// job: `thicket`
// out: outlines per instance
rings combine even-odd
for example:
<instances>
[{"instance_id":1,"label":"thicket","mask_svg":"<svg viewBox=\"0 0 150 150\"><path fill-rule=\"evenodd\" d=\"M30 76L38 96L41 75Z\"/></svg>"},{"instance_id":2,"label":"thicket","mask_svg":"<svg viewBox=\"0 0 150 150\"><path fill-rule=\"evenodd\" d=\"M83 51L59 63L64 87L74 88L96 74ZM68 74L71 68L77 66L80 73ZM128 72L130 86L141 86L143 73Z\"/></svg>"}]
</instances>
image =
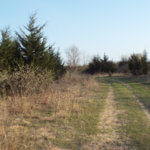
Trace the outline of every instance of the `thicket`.
<instances>
[{"instance_id":1,"label":"thicket","mask_svg":"<svg viewBox=\"0 0 150 150\"><path fill-rule=\"evenodd\" d=\"M118 66L117 72L118 70L119 74L120 72L123 73L129 73L130 72L128 62L128 58L126 57L122 57L120 61L119 61L117 66Z\"/></svg>"},{"instance_id":2,"label":"thicket","mask_svg":"<svg viewBox=\"0 0 150 150\"><path fill-rule=\"evenodd\" d=\"M132 54L129 59L128 62L129 67L130 71L133 75L137 75L146 74L148 73L148 65L147 54L145 51L142 55L140 54Z\"/></svg>"},{"instance_id":3,"label":"thicket","mask_svg":"<svg viewBox=\"0 0 150 150\"><path fill-rule=\"evenodd\" d=\"M42 70L40 71L48 70L46 71L51 71L53 75L55 78L59 78L65 72L65 68L63 63L58 52L55 52L53 47L52 45L48 45L47 42L46 38L43 33L43 30L45 26L45 24L41 25L36 25L36 14L32 14L34 15L30 16L28 24L22 30L21 28L19 32L16 32L15 37L13 37L12 38L9 27L1 31L0 50L0 72L7 71L10 73L14 72L17 68L18 70L20 66L32 66L32 68L39 68Z\"/></svg>"},{"instance_id":4,"label":"thicket","mask_svg":"<svg viewBox=\"0 0 150 150\"><path fill-rule=\"evenodd\" d=\"M122 73L132 73L134 75L138 75L147 74L148 72L148 63L147 54L145 50L143 54L132 54L129 58L125 57L121 57L123 58L117 63L114 62L109 60L109 59L105 54L102 59L98 56L94 56L92 60L88 65L87 68L82 72L90 74L101 73L111 73L115 72Z\"/></svg>"},{"instance_id":5,"label":"thicket","mask_svg":"<svg viewBox=\"0 0 150 150\"><path fill-rule=\"evenodd\" d=\"M94 56L92 60L89 64L87 69L84 71L87 73L93 74L98 73L110 73L110 72L112 73L116 71L117 69L117 68L116 64L112 61L109 60L108 56L104 55L102 59L98 56Z\"/></svg>"}]
</instances>

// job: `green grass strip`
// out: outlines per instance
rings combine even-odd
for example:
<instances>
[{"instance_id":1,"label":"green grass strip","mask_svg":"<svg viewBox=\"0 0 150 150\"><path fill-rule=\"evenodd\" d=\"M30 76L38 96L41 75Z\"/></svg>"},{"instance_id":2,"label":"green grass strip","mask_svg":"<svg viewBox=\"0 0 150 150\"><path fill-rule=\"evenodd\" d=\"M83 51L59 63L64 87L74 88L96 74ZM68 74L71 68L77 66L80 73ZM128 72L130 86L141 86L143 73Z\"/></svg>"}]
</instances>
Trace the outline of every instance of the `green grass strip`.
<instances>
[{"instance_id":1,"label":"green grass strip","mask_svg":"<svg viewBox=\"0 0 150 150\"><path fill-rule=\"evenodd\" d=\"M133 92L124 85L111 79L105 78L105 82L110 83L111 83L114 89L116 99L115 97L115 99L117 102L117 107L122 113L118 116L120 120L122 125L120 129L120 133L121 131L123 136L124 135L128 137L131 141L131 146L132 146L137 149L142 150L150 150L150 122L147 118L144 112L141 108L136 100L133 96Z\"/></svg>"}]
</instances>

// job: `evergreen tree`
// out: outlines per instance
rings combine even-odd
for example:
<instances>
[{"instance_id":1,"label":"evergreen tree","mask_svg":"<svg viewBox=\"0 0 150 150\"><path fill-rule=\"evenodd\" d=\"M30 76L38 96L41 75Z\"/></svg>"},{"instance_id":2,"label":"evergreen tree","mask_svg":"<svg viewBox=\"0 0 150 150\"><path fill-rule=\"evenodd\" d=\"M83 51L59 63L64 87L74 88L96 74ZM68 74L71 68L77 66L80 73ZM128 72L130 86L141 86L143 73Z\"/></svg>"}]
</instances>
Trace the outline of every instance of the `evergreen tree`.
<instances>
[{"instance_id":1,"label":"evergreen tree","mask_svg":"<svg viewBox=\"0 0 150 150\"><path fill-rule=\"evenodd\" d=\"M147 53L148 52L144 51L141 61L142 68L142 72L143 74L147 74L148 72L148 65L147 61L148 63L147 57Z\"/></svg>"},{"instance_id":2,"label":"evergreen tree","mask_svg":"<svg viewBox=\"0 0 150 150\"><path fill-rule=\"evenodd\" d=\"M12 39L11 35L10 34L10 30L11 29L7 28L6 29L1 31L1 35L0 48L0 68L1 72L2 70L13 71L18 65L19 64L21 63L21 55L19 50L18 47L16 40Z\"/></svg>"},{"instance_id":3,"label":"evergreen tree","mask_svg":"<svg viewBox=\"0 0 150 150\"><path fill-rule=\"evenodd\" d=\"M92 74L96 73L101 72L101 60L99 56L94 56L92 60L89 64L87 69L86 72Z\"/></svg>"},{"instance_id":4,"label":"evergreen tree","mask_svg":"<svg viewBox=\"0 0 150 150\"><path fill-rule=\"evenodd\" d=\"M43 35L42 31L45 26L45 24L41 26L40 25L36 25L36 16L35 14L30 17L29 22L25 28L28 31L26 32L21 29L21 34L17 32L17 36L18 42L20 46L20 48L24 61L25 64L39 66L37 65L41 64L42 57L43 57L45 52L48 49L46 45L46 39Z\"/></svg>"},{"instance_id":5,"label":"evergreen tree","mask_svg":"<svg viewBox=\"0 0 150 150\"><path fill-rule=\"evenodd\" d=\"M147 55L145 51L143 55L138 54L134 54L130 56L128 64L129 64L129 68L132 74L134 75L147 74L148 70L147 57Z\"/></svg>"},{"instance_id":6,"label":"evergreen tree","mask_svg":"<svg viewBox=\"0 0 150 150\"><path fill-rule=\"evenodd\" d=\"M109 72L109 68L110 70L109 65L109 60L108 56L104 54L103 59L101 59L101 72Z\"/></svg>"},{"instance_id":7,"label":"evergreen tree","mask_svg":"<svg viewBox=\"0 0 150 150\"><path fill-rule=\"evenodd\" d=\"M128 60L127 56L126 58L124 55L118 63L118 72L126 73L129 72Z\"/></svg>"},{"instance_id":8,"label":"evergreen tree","mask_svg":"<svg viewBox=\"0 0 150 150\"><path fill-rule=\"evenodd\" d=\"M108 57L104 54L103 59L102 59L98 56L94 56L92 60L89 64L88 67L85 71L87 73L93 74L96 73L104 73L115 72L117 67L116 68L116 64L112 61L110 61Z\"/></svg>"},{"instance_id":9,"label":"evergreen tree","mask_svg":"<svg viewBox=\"0 0 150 150\"><path fill-rule=\"evenodd\" d=\"M55 77L58 78L64 74L65 72L64 64L63 63L60 57L60 56L59 52L55 53L53 51L53 55L51 55L51 59L49 60L52 60L55 67L53 67L53 70L55 74Z\"/></svg>"},{"instance_id":10,"label":"evergreen tree","mask_svg":"<svg viewBox=\"0 0 150 150\"><path fill-rule=\"evenodd\" d=\"M28 31L26 32L21 29L21 34L17 33L19 32L16 33L17 35L18 42L20 49L24 62L24 64L41 67L42 69L51 70L54 74L56 78L57 78L65 72L64 65L61 60L59 53L55 53L53 47L54 46L47 46L47 42L46 39L43 34L42 31L45 26L45 24L41 25L43 26L37 25L36 24L36 16L35 14L31 16L29 22L25 28Z\"/></svg>"},{"instance_id":11,"label":"evergreen tree","mask_svg":"<svg viewBox=\"0 0 150 150\"><path fill-rule=\"evenodd\" d=\"M54 74L56 79L63 75L65 72L64 64L61 59L60 54L57 52L56 54L53 49L49 49L51 50L45 52L43 57L42 64L41 64L43 69L47 69L52 71Z\"/></svg>"}]
</instances>

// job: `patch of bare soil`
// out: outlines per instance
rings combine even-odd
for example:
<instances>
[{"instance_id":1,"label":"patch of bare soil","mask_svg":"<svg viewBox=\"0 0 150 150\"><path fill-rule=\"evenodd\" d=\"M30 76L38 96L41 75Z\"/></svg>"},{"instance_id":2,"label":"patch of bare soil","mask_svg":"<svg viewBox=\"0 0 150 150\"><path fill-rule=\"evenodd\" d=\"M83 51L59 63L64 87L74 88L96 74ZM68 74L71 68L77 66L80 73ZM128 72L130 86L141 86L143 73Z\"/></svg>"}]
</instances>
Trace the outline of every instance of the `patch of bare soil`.
<instances>
[{"instance_id":1,"label":"patch of bare soil","mask_svg":"<svg viewBox=\"0 0 150 150\"><path fill-rule=\"evenodd\" d=\"M103 113L100 114L99 123L99 128L100 132L90 144L85 145L80 149L85 150L125 150L129 149L129 141L122 136L120 136L119 127L121 125L118 119L118 114L122 112L118 112L120 111L116 109L116 103L114 100L114 94L113 89L114 88L110 87L110 90L106 99L105 108L103 112Z\"/></svg>"}]
</instances>

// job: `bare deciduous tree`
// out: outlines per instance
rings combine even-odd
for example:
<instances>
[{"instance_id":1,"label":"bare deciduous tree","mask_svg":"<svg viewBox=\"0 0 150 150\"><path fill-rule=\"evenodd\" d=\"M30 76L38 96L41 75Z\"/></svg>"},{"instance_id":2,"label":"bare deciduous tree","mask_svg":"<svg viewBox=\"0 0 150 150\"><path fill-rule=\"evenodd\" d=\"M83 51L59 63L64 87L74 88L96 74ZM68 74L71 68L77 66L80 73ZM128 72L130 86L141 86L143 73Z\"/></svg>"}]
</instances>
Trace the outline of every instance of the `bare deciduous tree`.
<instances>
[{"instance_id":1,"label":"bare deciduous tree","mask_svg":"<svg viewBox=\"0 0 150 150\"><path fill-rule=\"evenodd\" d=\"M79 49L75 46L71 46L71 47L67 49L66 53L67 59L67 65L72 68L76 68L79 64L80 58L80 54Z\"/></svg>"}]
</instances>

